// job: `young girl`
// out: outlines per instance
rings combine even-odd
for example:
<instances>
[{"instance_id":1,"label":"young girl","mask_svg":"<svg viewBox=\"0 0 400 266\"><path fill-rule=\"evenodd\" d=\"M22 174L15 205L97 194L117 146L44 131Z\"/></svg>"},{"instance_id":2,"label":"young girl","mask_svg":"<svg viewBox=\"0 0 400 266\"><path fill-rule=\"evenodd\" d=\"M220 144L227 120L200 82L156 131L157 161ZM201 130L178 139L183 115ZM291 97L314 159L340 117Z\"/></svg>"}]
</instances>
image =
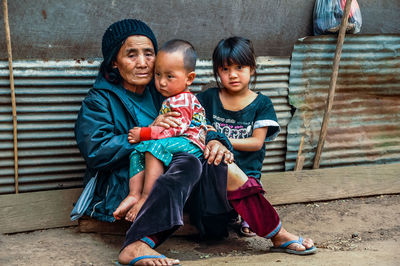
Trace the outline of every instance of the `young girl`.
<instances>
[{"instance_id":1,"label":"young girl","mask_svg":"<svg viewBox=\"0 0 400 266\"><path fill-rule=\"evenodd\" d=\"M193 81L195 77L196 52L191 44L182 40L171 40L164 44L160 49L155 62L155 84L157 89L163 96L168 97L162 104L160 114L175 111L181 114L179 127L173 128L167 128L153 126L145 127L136 127L130 130L128 136L129 143L135 144L139 142L130 156L129 183L129 193L112 215L117 219L124 218L129 221L133 221L144 203L158 177L164 173L164 165L169 166L174 153L185 152L191 153L198 157L202 156L205 148L205 139L206 127L205 112L195 96L189 92L188 87Z\"/></svg>"},{"instance_id":2,"label":"young girl","mask_svg":"<svg viewBox=\"0 0 400 266\"><path fill-rule=\"evenodd\" d=\"M256 60L253 47L251 41L240 37L233 37L220 41L214 51L213 56L213 70L215 78L217 82L218 88L211 88L197 96L205 109L208 122L212 125L212 129L225 134L229 139L233 147L235 162L246 175L260 181L261 171L263 161L265 154L265 141L270 141L274 139L280 131L280 127L271 101L268 97L260 93L255 93L250 89L250 85L254 88L256 81ZM249 236L255 235L251 230L246 222L242 218L241 231L242 235ZM229 165L228 168L228 173L232 172Z\"/></svg>"}]
</instances>

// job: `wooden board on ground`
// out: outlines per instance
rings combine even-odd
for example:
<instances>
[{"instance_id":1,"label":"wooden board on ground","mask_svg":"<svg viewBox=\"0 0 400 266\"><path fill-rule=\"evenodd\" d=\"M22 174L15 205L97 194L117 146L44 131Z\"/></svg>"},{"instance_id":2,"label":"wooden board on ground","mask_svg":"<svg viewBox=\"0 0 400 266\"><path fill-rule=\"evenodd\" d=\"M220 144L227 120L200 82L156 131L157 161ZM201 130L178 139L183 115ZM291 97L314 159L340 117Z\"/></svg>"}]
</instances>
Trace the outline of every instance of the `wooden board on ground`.
<instances>
[{"instance_id":1,"label":"wooden board on ground","mask_svg":"<svg viewBox=\"0 0 400 266\"><path fill-rule=\"evenodd\" d=\"M94 219L87 216L83 216L85 217L80 218L78 224L78 228L79 232L86 233L94 233L92 232L103 234L120 235L124 235L129 228L131 223L124 220L120 220L113 223L105 222ZM180 227L173 235L193 235L198 233L197 228L189 224L189 216L186 214L184 214L184 226Z\"/></svg>"},{"instance_id":2,"label":"wooden board on ground","mask_svg":"<svg viewBox=\"0 0 400 266\"><path fill-rule=\"evenodd\" d=\"M42 229L76 225L78 222L70 222L70 213L73 208L73 204L78 198L83 189L67 189L65 190L58 190L38 192L24 193L5 195L0 195L0 233L10 233L28 231Z\"/></svg>"},{"instance_id":3,"label":"wooden board on ground","mask_svg":"<svg viewBox=\"0 0 400 266\"><path fill-rule=\"evenodd\" d=\"M126 232L129 228L131 224L130 222L123 220L116 221L112 223L101 221L91 218L87 216L84 216L78 220L78 228L80 232L87 233L92 233L94 232L102 234L121 235L125 235Z\"/></svg>"},{"instance_id":4,"label":"wooden board on ground","mask_svg":"<svg viewBox=\"0 0 400 266\"><path fill-rule=\"evenodd\" d=\"M339 199L343 198L400 193L400 164L388 164L384 165L359 166L336 168L329 168L313 170L305 170L293 172L278 172L263 175L261 179L269 200L274 205ZM83 189L67 189L61 190L4 195L0 195L0 233L11 233L66 226L77 225L76 221L71 223L69 215L82 190ZM80 220L81 232L101 232L111 234L116 231L121 235L122 226L118 224L109 224L92 219ZM193 227L184 226L177 234L191 234L195 232Z\"/></svg>"},{"instance_id":5,"label":"wooden board on ground","mask_svg":"<svg viewBox=\"0 0 400 266\"><path fill-rule=\"evenodd\" d=\"M306 202L330 200L345 198L400 193L400 163L392 164L333 168L329 168L310 170L264 174L261 179L264 188L267 192L266 196L272 204L285 204Z\"/></svg>"}]
</instances>

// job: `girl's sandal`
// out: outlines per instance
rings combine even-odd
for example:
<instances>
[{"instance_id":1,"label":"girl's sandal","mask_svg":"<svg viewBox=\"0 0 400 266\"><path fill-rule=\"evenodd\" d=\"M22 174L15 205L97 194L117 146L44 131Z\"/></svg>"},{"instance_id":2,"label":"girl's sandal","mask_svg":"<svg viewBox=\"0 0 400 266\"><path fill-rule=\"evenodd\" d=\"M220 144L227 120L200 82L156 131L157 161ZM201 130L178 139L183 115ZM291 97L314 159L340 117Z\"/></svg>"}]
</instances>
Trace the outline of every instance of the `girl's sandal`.
<instances>
[{"instance_id":1,"label":"girl's sandal","mask_svg":"<svg viewBox=\"0 0 400 266\"><path fill-rule=\"evenodd\" d=\"M288 248L289 245L293 243L296 243L300 245L303 245L303 238L301 237L300 236L298 240L295 240L289 241L277 247L271 247L270 250L272 252L281 252L298 255L307 255L314 254L317 252L317 248L314 246L308 249L300 251L294 249Z\"/></svg>"},{"instance_id":2,"label":"girl's sandal","mask_svg":"<svg viewBox=\"0 0 400 266\"><path fill-rule=\"evenodd\" d=\"M245 237L252 237L256 236L256 232L255 234L250 228L246 221L242 220L240 228L240 234Z\"/></svg>"}]
</instances>

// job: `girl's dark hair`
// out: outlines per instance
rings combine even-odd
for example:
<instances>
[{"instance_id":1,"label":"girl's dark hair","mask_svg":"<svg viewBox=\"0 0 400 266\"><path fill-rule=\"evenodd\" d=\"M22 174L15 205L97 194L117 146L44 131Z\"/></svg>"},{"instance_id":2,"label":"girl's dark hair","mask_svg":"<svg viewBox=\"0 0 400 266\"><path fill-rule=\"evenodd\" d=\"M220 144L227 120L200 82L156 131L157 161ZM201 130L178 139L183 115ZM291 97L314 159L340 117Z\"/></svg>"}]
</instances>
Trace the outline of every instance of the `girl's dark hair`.
<instances>
[{"instance_id":1,"label":"girl's dark hair","mask_svg":"<svg viewBox=\"0 0 400 266\"><path fill-rule=\"evenodd\" d=\"M254 72L254 77L251 83L253 89L255 87L257 74L256 71L256 59L252 42L248 39L241 37L235 36L225 39L223 39L219 42L214 50L212 59L213 61L213 71L218 87L221 88L221 84L218 78L218 69L227 65L229 66L233 64L236 64L244 66L249 66Z\"/></svg>"}]
</instances>

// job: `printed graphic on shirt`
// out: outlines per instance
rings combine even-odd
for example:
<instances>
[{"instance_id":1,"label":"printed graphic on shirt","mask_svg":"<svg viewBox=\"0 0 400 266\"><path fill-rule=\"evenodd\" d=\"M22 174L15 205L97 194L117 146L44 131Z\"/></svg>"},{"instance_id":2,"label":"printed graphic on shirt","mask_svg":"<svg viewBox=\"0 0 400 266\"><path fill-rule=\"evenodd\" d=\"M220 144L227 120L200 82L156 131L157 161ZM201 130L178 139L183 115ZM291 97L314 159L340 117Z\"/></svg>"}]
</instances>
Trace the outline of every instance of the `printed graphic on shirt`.
<instances>
[{"instance_id":1,"label":"printed graphic on shirt","mask_svg":"<svg viewBox=\"0 0 400 266\"><path fill-rule=\"evenodd\" d=\"M191 123L191 127L193 124L193 126L198 127L205 127L206 123L206 121L205 116L199 113L194 113L193 116Z\"/></svg>"},{"instance_id":2,"label":"printed graphic on shirt","mask_svg":"<svg viewBox=\"0 0 400 266\"><path fill-rule=\"evenodd\" d=\"M254 122L252 121L236 121L233 119L228 119L214 115L213 114L214 123L213 121L213 126L217 131L218 132L222 133L229 138L238 139L251 137L253 133L253 126Z\"/></svg>"},{"instance_id":3,"label":"printed graphic on shirt","mask_svg":"<svg viewBox=\"0 0 400 266\"><path fill-rule=\"evenodd\" d=\"M163 104L160 110L160 114L164 114L168 113L172 111L170 106L165 104Z\"/></svg>"},{"instance_id":4,"label":"printed graphic on shirt","mask_svg":"<svg viewBox=\"0 0 400 266\"><path fill-rule=\"evenodd\" d=\"M205 146L206 126L206 122L205 113L204 109L193 94L189 93L181 93L181 94L170 97L165 100L164 101L160 110L160 114L165 114L174 111L181 113L181 116L176 118L181 124L180 126L173 128L166 129L162 128L159 128L160 132L156 132L156 129L152 130L152 137L157 138L156 136L161 134L164 137L179 136L183 136L189 138L193 143L197 145L204 151Z\"/></svg>"}]
</instances>

